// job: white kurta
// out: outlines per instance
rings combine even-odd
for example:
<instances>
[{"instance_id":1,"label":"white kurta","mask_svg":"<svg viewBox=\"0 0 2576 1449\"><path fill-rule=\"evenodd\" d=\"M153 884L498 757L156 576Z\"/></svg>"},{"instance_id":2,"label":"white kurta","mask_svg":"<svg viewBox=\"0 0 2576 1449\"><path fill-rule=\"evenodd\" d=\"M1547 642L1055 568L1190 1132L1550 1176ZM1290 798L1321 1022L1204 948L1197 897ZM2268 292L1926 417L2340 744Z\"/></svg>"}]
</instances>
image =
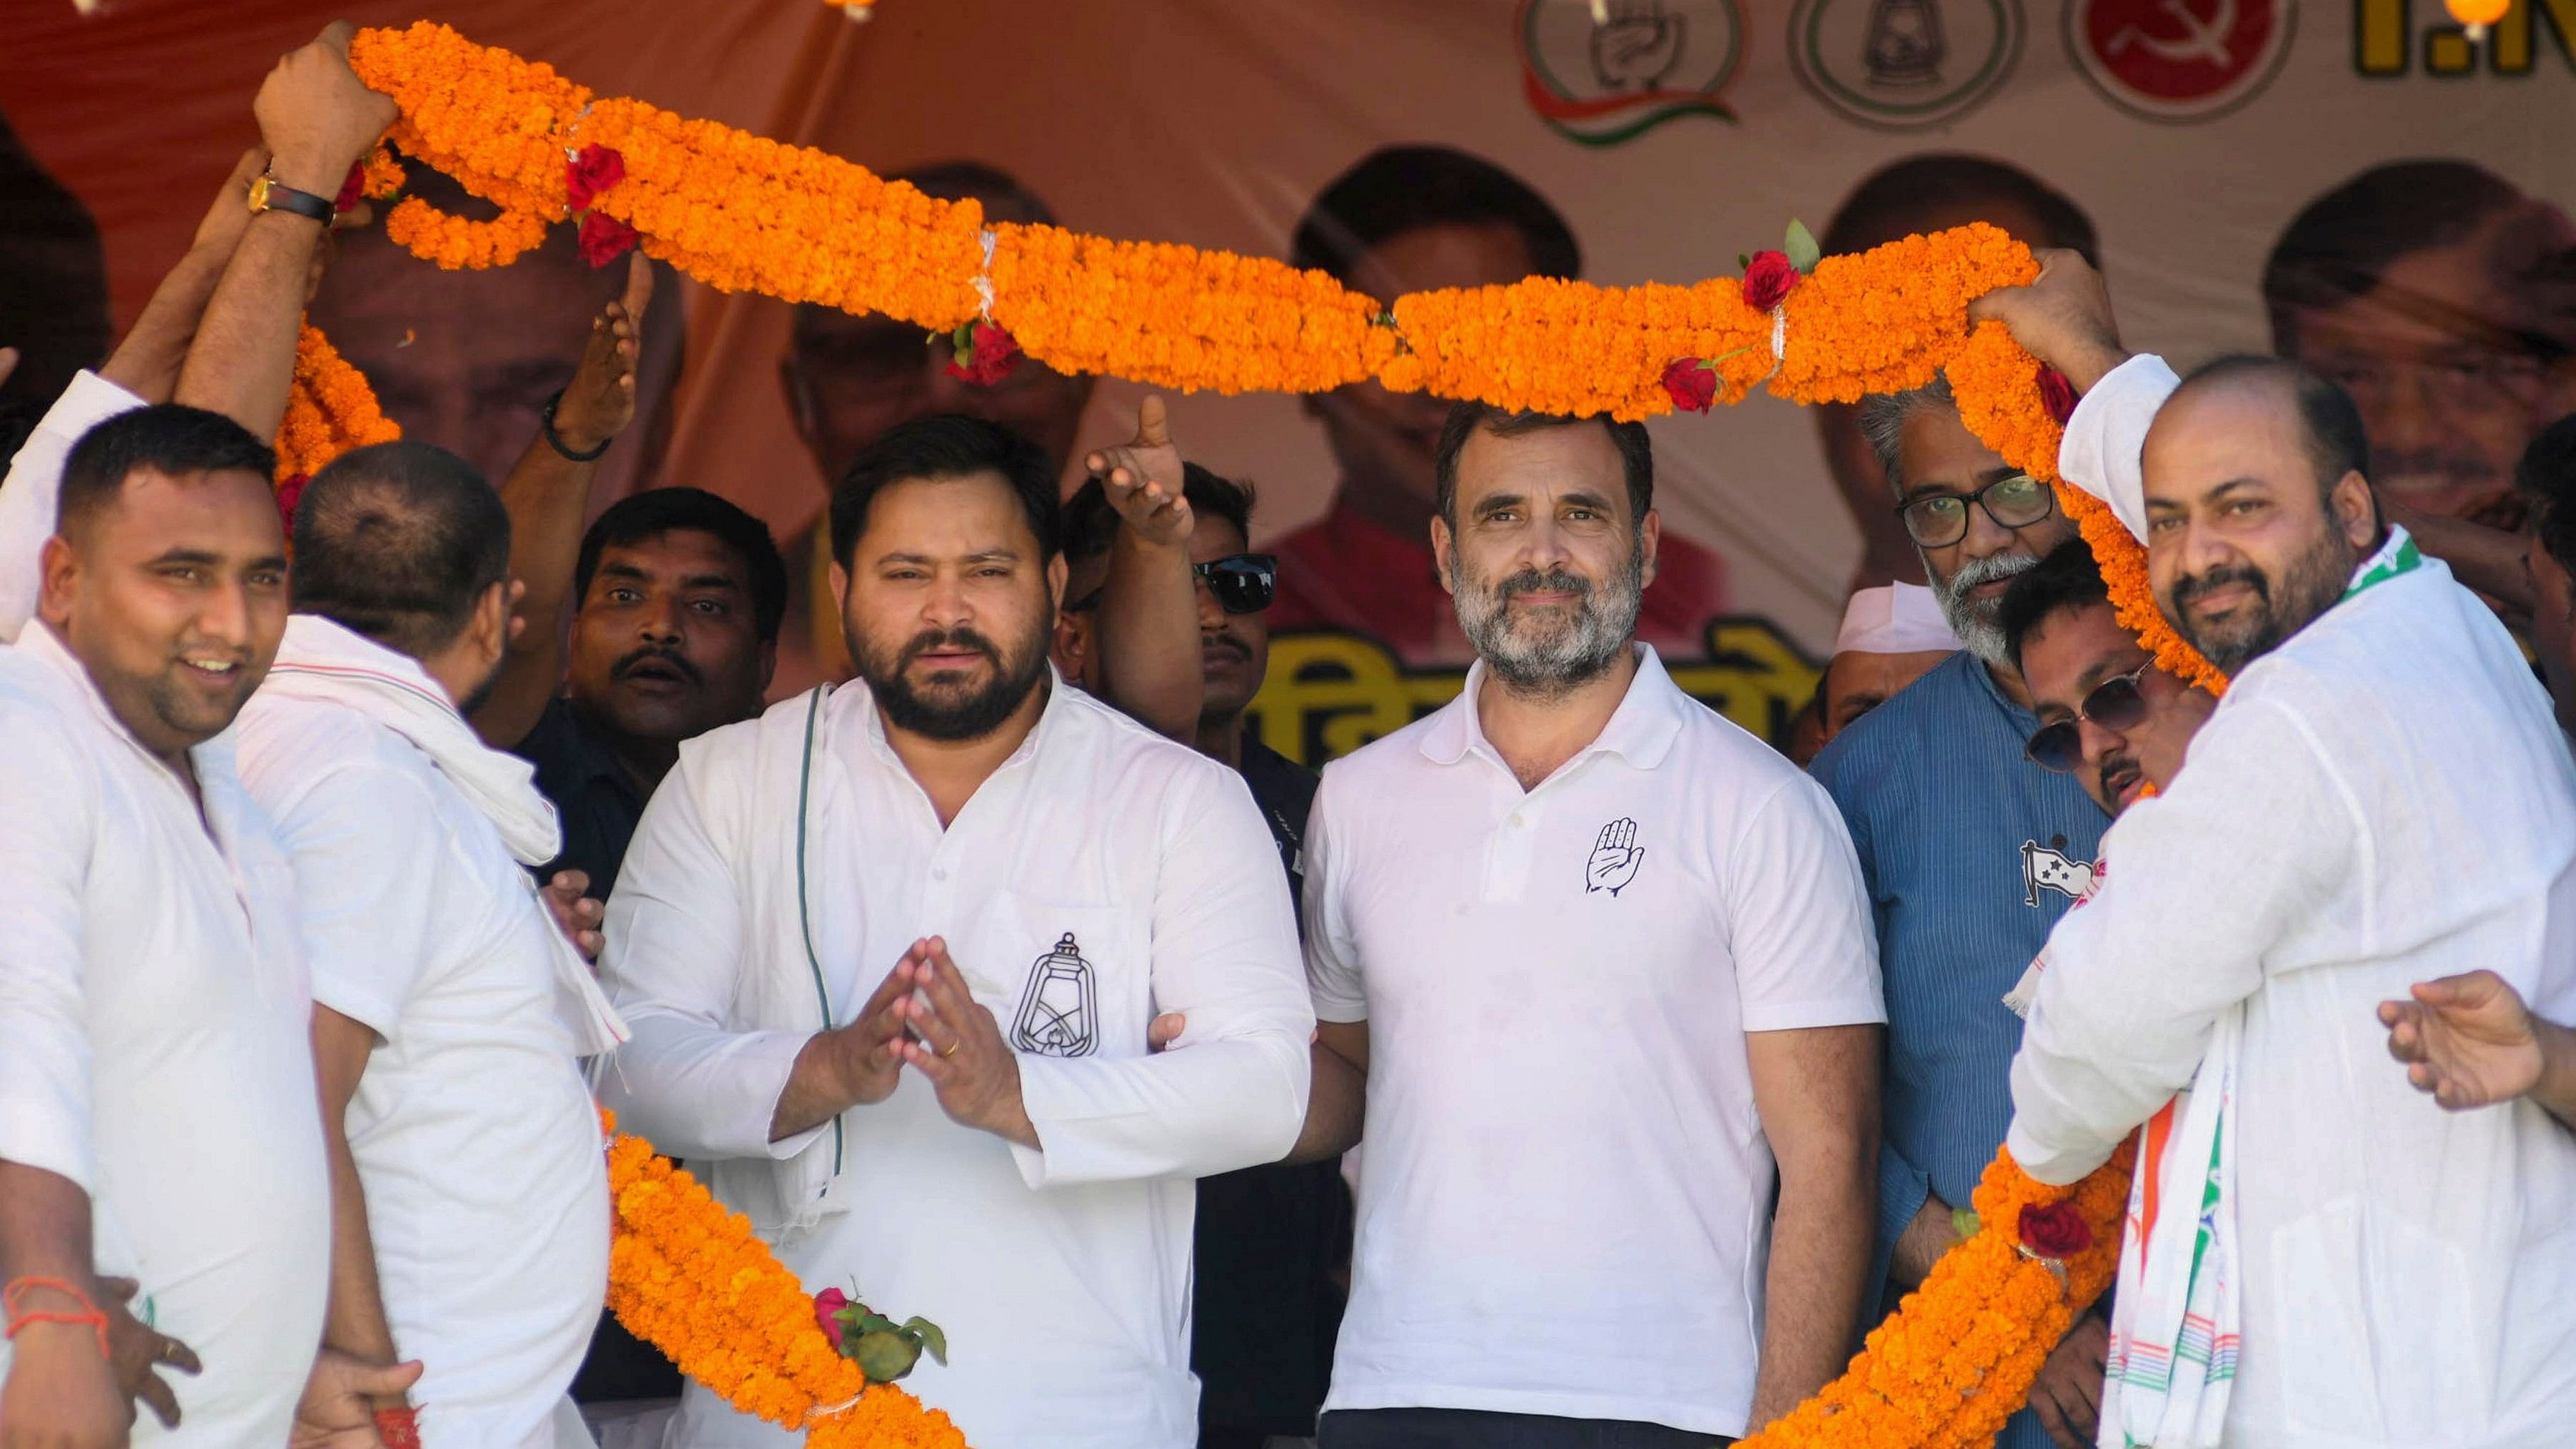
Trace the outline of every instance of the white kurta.
<instances>
[{"instance_id":1,"label":"white kurta","mask_svg":"<svg viewBox=\"0 0 2576 1449\"><path fill-rule=\"evenodd\" d=\"M239 720L242 782L273 819L292 861L315 999L379 1035L345 1125L364 1190L383 1302L398 1352L425 1365L415 1390L424 1445L472 1449L553 1444L551 1417L586 1352L605 1292L610 1218L598 1117L578 1067L574 1039L556 1010L554 924L496 830L414 744L356 709L261 690ZM387 672L414 675L408 660L387 656Z\"/></svg>"},{"instance_id":2,"label":"white kurta","mask_svg":"<svg viewBox=\"0 0 2576 1449\"><path fill-rule=\"evenodd\" d=\"M2538 1446L2568 1443L2576 1416L2576 1137L2528 1102L2451 1114L2411 1088L2388 1055L2375 1007L2420 980L2484 967L2501 973L2546 1017L2576 1017L2576 773L2545 698L2503 627L2437 560L2350 597L2238 674L2168 791L2127 811L2103 840L2117 882L2057 925L2014 1075L2013 1153L2040 1180L2075 1180L2190 1080L2226 1007L2246 1007L2235 1113L2242 1352L2226 1421L2229 1444L2325 1449L2364 1445ZM2135 499L2136 438L2171 379L2146 358L2087 398L2066 455L2117 498Z\"/></svg>"},{"instance_id":3,"label":"white kurta","mask_svg":"<svg viewBox=\"0 0 2576 1449\"><path fill-rule=\"evenodd\" d=\"M1193 1179L1281 1157L1302 1124L1312 1025L1291 909L1269 833L1239 776L1057 682L1037 728L946 828L891 748L865 687L842 685L814 712L809 694L687 744L636 833L608 911L606 979L634 1034L601 1085L624 1126L708 1173L720 1198L751 1215L810 1291L834 1285L898 1318L922 1314L946 1329L951 1364L924 1362L904 1386L951 1414L977 1449L1182 1449L1196 1442L1196 1386L1188 1371ZM950 1121L926 1080L907 1070L892 1098L772 1145L767 1126L798 1049L826 1020L844 1025L917 937L938 934L1016 1052L1038 1151ZM792 1445L798 1438L734 1412L691 1385L670 1443L679 1447ZM1156 1012L1186 1012L1189 1033L1166 1053L1147 1054L1146 1027Z\"/></svg>"},{"instance_id":4,"label":"white kurta","mask_svg":"<svg viewBox=\"0 0 2576 1449\"><path fill-rule=\"evenodd\" d=\"M91 1194L97 1267L142 1282L138 1312L197 1349L205 1373L167 1376L185 1415L175 1434L142 1413L134 1442L227 1448L282 1445L319 1343L327 1287L328 1189L308 1035L309 997L296 937L289 868L263 817L236 780L229 734L192 751L205 815L176 776L128 734L51 630L33 625L0 659L0 937L0 1158L62 1174Z\"/></svg>"}]
</instances>

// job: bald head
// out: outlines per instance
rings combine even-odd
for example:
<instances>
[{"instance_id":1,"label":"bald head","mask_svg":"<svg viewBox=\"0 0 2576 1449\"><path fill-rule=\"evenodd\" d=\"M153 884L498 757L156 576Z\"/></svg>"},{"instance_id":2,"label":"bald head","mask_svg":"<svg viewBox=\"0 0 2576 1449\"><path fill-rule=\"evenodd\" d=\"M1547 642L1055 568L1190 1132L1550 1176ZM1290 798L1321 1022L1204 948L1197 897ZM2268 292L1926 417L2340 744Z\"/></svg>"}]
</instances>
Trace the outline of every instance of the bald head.
<instances>
[{"instance_id":1,"label":"bald head","mask_svg":"<svg viewBox=\"0 0 2576 1449\"><path fill-rule=\"evenodd\" d=\"M2232 357L2195 371L2168 399L2149 432L2143 450L2150 572L2161 607L2180 632L2222 669L2231 673L2297 632L2340 598L2358 561L2379 537L2378 516L2367 479L2367 442L2352 403L2341 389L2284 359Z\"/></svg>"},{"instance_id":2,"label":"bald head","mask_svg":"<svg viewBox=\"0 0 2576 1449\"><path fill-rule=\"evenodd\" d=\"M443 649L469 624L484 596L507 580L511 526L497 493L463 458L430 444L402 441L353 450L326 467L308 484L295 509L294 603L299 612L320 614L399 652L423 659Z\"/></svg>"}]
</instances>

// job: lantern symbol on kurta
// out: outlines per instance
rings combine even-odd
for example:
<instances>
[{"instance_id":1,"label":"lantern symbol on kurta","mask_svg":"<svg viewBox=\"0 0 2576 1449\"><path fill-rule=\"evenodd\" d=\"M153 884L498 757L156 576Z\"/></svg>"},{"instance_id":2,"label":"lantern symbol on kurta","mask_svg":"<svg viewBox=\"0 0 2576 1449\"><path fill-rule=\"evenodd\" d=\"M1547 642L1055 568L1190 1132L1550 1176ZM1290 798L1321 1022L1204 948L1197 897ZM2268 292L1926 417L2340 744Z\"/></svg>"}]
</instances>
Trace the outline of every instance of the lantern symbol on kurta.
<instances>
[{"instance_id":1,"label":"lantern symbol on kurta","mask_svg":"<svg viewBox=\"0 0 2576 1449\"><path fill-rule=\"evenodd\" d=\"M1080 954L1074 934L1065 932L1051 952L1036 958L1010 1036L1015 1049L1036 1055L1069 1058L1091 1055L1097 1044L1095 984L1093 968Z\"/></svg>"}]
</instances>

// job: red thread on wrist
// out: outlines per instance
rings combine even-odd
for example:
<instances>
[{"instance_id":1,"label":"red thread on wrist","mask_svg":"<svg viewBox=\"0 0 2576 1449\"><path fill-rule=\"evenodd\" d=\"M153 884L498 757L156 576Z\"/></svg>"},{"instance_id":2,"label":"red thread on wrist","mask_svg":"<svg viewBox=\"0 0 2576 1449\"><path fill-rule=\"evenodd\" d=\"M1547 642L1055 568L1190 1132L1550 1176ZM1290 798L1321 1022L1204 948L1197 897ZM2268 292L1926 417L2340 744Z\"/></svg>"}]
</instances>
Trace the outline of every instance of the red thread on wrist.
<instances>
[{"instance_id":1,"label":"red thread on wrist","mask_svg":"<svg viewBox=\"0 0 2576 1449\"><path fill-rule=\"evenodd\" d=\"M422 1449L416 1417L416 1408L407 1407L375 1409L373 1416L379 1438L385 1449Z\"/></svg>"},{"instance_id":2,"label":"red thread on wrist","mask_svg":"<svg viewBox=\"0 0 2576 1449\"><path fill-rule=\"evenodd\" d=\"M86 1325L94 1330L102 1359L112 1362L107 1317L83 1289L62 1278L30 1275L13 1280L0 1290L0 1316L6 1316L5 1331L0 1331L0 1338L14 1340L22 1328L35 1323ZM24 1293L42 1290L54 1291L76 1300L84 1311L76 1312L25 1309L19 1301Z\"/></svg>"}]
</instances>

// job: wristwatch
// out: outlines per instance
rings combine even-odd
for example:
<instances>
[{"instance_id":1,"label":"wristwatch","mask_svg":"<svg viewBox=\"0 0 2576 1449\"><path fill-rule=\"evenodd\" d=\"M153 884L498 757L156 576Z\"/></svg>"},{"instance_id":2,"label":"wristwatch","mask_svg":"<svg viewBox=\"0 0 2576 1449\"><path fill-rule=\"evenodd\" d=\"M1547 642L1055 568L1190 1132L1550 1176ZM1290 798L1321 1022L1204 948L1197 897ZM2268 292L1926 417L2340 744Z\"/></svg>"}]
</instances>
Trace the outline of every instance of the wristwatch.
<instances>
[{"instance_id":1,"label":"wristwatch","mask_svg":"<svg viewBox=\"0 0 2576 1449\"><path fill-rule=\"evenodd\" d=\"M254 215L267 211L287 211L330 225L335 215L335 208L331 199L283 185L264 173L251 182L248 194L249 211Z\"/></svg>"}]
</instances>

